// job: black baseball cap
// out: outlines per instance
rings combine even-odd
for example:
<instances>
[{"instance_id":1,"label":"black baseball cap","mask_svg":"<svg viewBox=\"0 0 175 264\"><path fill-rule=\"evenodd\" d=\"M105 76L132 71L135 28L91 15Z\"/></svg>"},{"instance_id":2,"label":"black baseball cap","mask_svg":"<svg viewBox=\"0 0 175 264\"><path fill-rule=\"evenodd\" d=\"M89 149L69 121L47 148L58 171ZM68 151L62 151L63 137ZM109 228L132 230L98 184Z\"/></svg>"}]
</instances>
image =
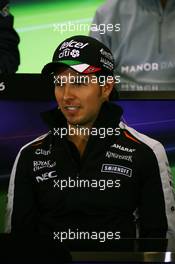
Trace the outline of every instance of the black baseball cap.
<instances>
[{"instance_id":1,"label":"black baseball cap","mask_svg":"<svg viewBox=\"0 0 175 264\"><path fill-rule=\"evenodd\" d=\"M97 40L89 36L77 35L78 36L73 36L63 41L56 49L53 56L52 61L44 66L42 73L47 75L53 73L59 66L64 65L69 67L78 72L82 74L87 74L96 73L113 76L114 72L114 60L113 56L111 52L104 44Z\"/></svg>"}]
</instances>

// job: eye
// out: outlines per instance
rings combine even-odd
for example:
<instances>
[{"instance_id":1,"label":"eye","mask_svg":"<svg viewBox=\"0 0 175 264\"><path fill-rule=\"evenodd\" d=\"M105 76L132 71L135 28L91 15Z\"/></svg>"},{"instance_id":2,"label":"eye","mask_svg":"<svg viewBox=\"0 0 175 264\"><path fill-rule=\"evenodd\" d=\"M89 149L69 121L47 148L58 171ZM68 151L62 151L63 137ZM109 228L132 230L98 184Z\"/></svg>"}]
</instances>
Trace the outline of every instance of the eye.
<instances>
[{"instance_id":1,"label":"eye","mask_svg":"<svg viewBox=\"0 0 175 264\"><path fill-rule=\"evenodd\" d=\"M81 77L77 77L75 80L74 85L79 86L87 86L88 85L88 81L87 78L83 77L85 76L79 76Z\"/></svg>"},{"instance_id":2,"label":"eye","mask_svg":"<svg viewBox=\"0 0 175 264\"><path fill-rule=\"evenodd\" d=\"M82 82L75 82L74 85L78 86L82 86L86 84Z\"/></svg>"}]
</instances>

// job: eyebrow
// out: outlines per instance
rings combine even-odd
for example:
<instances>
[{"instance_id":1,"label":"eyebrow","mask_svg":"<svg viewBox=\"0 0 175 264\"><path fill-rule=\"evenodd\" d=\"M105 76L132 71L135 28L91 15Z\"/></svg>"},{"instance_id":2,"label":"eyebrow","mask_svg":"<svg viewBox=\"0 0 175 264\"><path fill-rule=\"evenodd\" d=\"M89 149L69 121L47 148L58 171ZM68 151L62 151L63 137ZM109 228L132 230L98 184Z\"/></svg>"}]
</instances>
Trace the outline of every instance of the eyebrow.
<instances>
[{"instance_id":1,"label":"eyebrow","mask_svg":"<svg viewBox=\"0 0 175 264\"><path fill-rule=\"evenodd\" d=\"M75 80L78 81L86 83L89 83L89 76L81 75L77 76L76 75Z\"/></svg>"}]
</instances>

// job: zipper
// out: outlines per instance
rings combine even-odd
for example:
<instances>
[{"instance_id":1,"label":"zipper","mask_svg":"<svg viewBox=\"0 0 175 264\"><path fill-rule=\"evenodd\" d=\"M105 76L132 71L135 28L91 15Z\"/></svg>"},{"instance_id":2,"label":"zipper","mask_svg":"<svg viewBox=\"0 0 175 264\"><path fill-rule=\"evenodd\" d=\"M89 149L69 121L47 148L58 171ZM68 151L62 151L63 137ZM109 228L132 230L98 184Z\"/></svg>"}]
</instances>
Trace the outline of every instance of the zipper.
<instances>
[{"instance_id":1,"label":"zipper","mask_svg":"<svg viewBox=\"0 0 175 264\"><path fill-rule=\"evenodd\" d=\"M67 142L64 141L64 145L67 150L69 154L70 162L72 162L72 164L75 170L76 176L78 174L79 176L80 172L78 168L77 165L77 164L73 157L72 158L72 154L69 147Z\"/></svg>"}]
</instances>

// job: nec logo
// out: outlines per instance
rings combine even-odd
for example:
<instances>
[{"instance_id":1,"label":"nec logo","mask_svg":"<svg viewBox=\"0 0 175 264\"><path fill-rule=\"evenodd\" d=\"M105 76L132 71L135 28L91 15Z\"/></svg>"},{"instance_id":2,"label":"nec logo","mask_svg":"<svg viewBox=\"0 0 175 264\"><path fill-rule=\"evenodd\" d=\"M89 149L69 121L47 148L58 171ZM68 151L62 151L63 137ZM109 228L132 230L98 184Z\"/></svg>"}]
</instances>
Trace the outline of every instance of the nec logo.
<instances>
[{"instance_id":1,"label":"nec logo","mask_svg":"<svg viewBox=\"0 0 175 264\"><path fill-rule=\"evenodd\" d=\"M136 149L135 149L124 147L118 144L115 144L111 145L111 148L115 148L125 152L129 152L132 153L136 151Z\"/></svg>"},{"instance_id":2,"label":"nec logo","mask_svg":"<svg viewBox=\"0 0 175 264\"><path fill-rule=\"evenodd\" d=\"M41 182L54 178L58 177L57 176L56 171L51 171L49 172L44 173L40 176L36 176L36 178L37 182Z\"/></svg>"}]
</instances>

